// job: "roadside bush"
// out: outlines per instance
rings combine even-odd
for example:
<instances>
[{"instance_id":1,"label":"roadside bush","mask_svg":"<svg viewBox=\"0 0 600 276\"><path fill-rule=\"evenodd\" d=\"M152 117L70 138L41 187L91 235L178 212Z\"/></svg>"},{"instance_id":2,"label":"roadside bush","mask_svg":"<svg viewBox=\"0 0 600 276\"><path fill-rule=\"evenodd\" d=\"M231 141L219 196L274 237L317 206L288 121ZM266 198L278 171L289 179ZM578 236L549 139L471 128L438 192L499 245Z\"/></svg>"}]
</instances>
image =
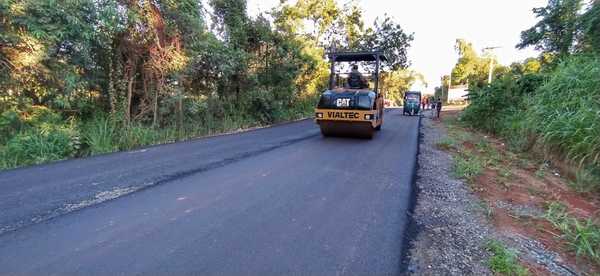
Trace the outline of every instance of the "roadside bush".
<instances>
[{"instance_id":1,"label":"roadside bush","mask_svg":"<svg viewBox=\"0 0 600 276\"><path fill-rule=\"evenodd\" d=\"M560 154L580 167L575 181L578 191L597 191L600 166L600 76L600 57L592 55L574 55L564 60L551 71L544 75L537 73L524 74L516 73L508 73L496 80L490 86L473 89L471 102L461 117L461 121L472 127L503 137L512 150L521 151L530 150L534 144L540 145L542 149L556 154Z\"/></svg>"},{"instance_id":2,"label":"roadside bush","mask_svg":"<svg viewBox=\"0 0 600 276\"><path fill-rule=\"evenodd\" d=\"M531 130L529 129L522 110L516 109L511 109L502 116L502 121L496 133L505 138L508 146L511 150L518 152L523 152L531 148L535 141L535 137Z\"/></svg>"},{"instance_id":3,"label":"roadside bush","mask_svg":"<svg viewBox=\"0 0 600 276\"><path fill-rule=\"evenodd\" d=\"M139 125L134 125L122 130L119 135L118 145L120 150L129 150L148 145L158 142L160 142L159 135L158 131L152 128Z\"/></svg>"},{"instance_id":4,"label":"roadside bush","mask_svg":"<svg viewBox=\"0 0 600 276\"><path fill-rule=\"evenodd\" d=\"M22 129L23 123L19 117L19 113L15 110L6 110L0 114L0 143L3 143L15 135L18 131Z\"/></svg>"},{"instance_id":5,"label":"roadside bush","mask_svg":"<svg viewBox=\"0 0 600 276\"><path fill-rule=\"evenodd\" d=\"M58 112L54 111L47 107L43 106L35 106L35 105L27 108L22 114L22 121L32 127L37 127L43 124L55 124L55 125L63 123L63 118Z\"/></svg>"},{"instance_id":6,"label":"roadside bush","mask_svg":"<svg viewBox=\"0 0 600 276\"><path fill-rule=\"evenodd\" d=\"M81 139L77 128L77 124L74 120L64 121L60 114L46 107L40 106L31 106L24 109L24 111L10 110L3 112L0 118L0 130L2 130L2 146L0 146L0 167L4 169L13 167L37 164L79 156L81 148Z\"/></svg>"},{"instance_id":7,"label":"roadside bush","mask_svg":"<svg viewBox=\"0 0 600 276\"><path fill-rule=\"evenodd\" d=\"M527 131L522 127L523 123L523 117L518 115L523 112L521 109L523 99L519 98L514 99L512 94L516 87L516 83L509 77L504 77L503 79L495 82L490 86L476 90L472 97L472 103L466 109L461 117L461 121L472 127L491 133L515 140L508 143L512 146L517 144L516 148L520 148L522 144L526 144L522 141L523 133Z\"/></svg>"},{"instance_id":8,"label":"roadside bush","mask_svg":"<svg viewBox=\"0 0 600 276\"><path fill-rule=\"evenodd\" d=\"M46 162L64 159L76 156L80 148L80 140L77 131L68 126L54 126L46 124L38 128L34 128L22 131L10 139L0 151L1 167L6 168L27 165L40 164Z\"/></svg>"},{"instance_id":9,"label":"roadside bush","mask_svg":"<svg viewBox=\"0 0 600 276\"><path fill-rule=\"evenodd\" d=\"M22 111L15 109L6 110L0 114L0 141L5 143L19 132L27 129L40 127L45 124L56 124L60 125L64 123L60 114L44 106L29 106Z\"/></svg>"},{"instance_id":10,"label":"roadside bush","mask_svg":"<svg viewBox=\"0 0 600 276\"><path fill-rule=\"evenodd\" d=\"M109 153L118 150L118 146L116 142L117 136L119 132L117 125L114 119L113 119L108 116L97 116L92 120L82 125L82 134L83 142L87 149L87 154L96 154Z\"/></svg>"},{"instance_id":11,"label":"roadside bush","mask_svg":"<svg viewBox=\"0 0 600 276\"><path fill-rule=\"evenodd\" d=\"M475 88L472 92L471 103L466 109L461 118L462 121L473 127L508 138L509 146L518 150L525 150L531 145L530 132L525 123L524 113L528 107L528 101L533 95L536 89L543 82L543 76L539 74L535 74L517 75L510 73L495 81L489 87Z\"/></svg>"},{"instance_id":12,"label":"roadside bush","mask_svg":"<svg viewBox=\"0 0 600 276\"><path fill-rule=\"evenodd\" d=\"M64 120L60 114L48 108L40 106L27 107L24 111L8 110L0 114L0 169L5 169L36 164L73 157L86 156L113 152L121 150L130 150L149 145L173 142L209 134L221 133L299 118L311 115L316 100L310 97L293 99L291 103L275 100L270 92L257 92L244 96L245 101L224 100L211 97L200 97L184 102L185 114L183 127L179 130L174 120L156 129L141 122L133 123L128 127L124 127L123 122L108 114L99 112L79 124L74 121Z\"/></svg>"},{"instance_id":13,"label":"roadside bush","mask_svg":"<svg viewBox=\"0 0 600 276\"><path fill-rule=\"evenodd\" d=\"M568 158L581 164L590 163L600 166L600 60L597 56L574 56L560 64L557 69L551 76L548 82L539 88L534 98L530 102L531 107L527 114L529 125L542 139L548 149L557 150L566 154Z\"/></svg>"}]
</instances>

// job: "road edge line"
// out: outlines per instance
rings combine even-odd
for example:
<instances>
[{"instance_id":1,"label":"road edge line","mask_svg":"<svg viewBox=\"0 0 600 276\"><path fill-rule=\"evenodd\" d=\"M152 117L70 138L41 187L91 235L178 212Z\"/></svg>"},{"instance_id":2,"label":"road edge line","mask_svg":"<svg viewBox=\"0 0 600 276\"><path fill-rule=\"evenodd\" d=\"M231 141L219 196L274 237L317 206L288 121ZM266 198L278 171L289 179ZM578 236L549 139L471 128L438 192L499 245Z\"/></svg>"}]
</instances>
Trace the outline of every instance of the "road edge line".
<instances>
[{"instance_id":1,"label":"road edge line","mask_svg":"<svg viewBox=\"0 0 600 276\"><path fill-rule=\"evenodd\" d=\"M410 273L409 263L410 265L410 251L413 247L412 243L420 231L421 231L413 216L417 201L418 201L419 189L417 185L418 171L420 167L419 162L420 149L422 142L423 134L421 130L422 125L421 121L424 116L420 114L416 134L417 146L410 183L411 187L411 193L409 199L408 208L406 212L407 222L403 233L401 250L400 269L400 275L405 275Z\"/></svg>"}]
</instances>

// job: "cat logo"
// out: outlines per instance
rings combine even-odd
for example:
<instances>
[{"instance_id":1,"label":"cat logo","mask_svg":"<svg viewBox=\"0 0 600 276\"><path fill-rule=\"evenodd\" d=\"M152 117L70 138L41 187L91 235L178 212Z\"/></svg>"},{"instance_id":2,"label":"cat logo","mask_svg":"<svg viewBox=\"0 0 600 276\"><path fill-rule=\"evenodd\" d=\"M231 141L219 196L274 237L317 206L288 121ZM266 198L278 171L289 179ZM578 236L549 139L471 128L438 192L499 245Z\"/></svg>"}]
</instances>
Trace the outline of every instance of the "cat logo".
<instances>
[{"instance_id":1,"label":"cat logo","mask_svg":"<svg viewBox=\"0 0 600 276\"><path fill-rule=\"evenodd\" d=\"M339 107L349 107L350 105L350 99L348 98L340 98L336 100L336 106Z\"/></svg>"}]
</instances>

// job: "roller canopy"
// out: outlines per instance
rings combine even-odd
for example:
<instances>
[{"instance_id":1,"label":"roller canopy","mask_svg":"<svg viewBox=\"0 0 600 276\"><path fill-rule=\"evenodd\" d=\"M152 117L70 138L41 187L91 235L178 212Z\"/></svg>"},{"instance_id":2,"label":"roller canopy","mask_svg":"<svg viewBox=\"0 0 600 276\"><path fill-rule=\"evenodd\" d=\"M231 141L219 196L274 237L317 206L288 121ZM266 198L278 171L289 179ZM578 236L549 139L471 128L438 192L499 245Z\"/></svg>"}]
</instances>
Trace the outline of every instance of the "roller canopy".
<instances>
[{"instance_id":1,"label":"roller canopy","mask_svg":"<svg viewBox=\"0 0 600 276\"><path fill-rule=\"evenodd\" d=\"M330 59L336 62L342 62L365 61L376 61L379 54L380 61L387 61L387 59L383 53L379 52L339 52L337 53L330 53L329 56Z\"/></svg>"}]
</instances>

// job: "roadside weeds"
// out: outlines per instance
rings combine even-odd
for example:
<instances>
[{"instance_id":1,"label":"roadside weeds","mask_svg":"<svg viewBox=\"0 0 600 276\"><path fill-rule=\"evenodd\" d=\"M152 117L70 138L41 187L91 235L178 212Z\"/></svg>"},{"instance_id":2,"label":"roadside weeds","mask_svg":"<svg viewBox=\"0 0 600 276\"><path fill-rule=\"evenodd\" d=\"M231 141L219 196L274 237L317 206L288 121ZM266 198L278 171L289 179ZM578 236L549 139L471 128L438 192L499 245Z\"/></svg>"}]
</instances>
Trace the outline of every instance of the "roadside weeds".
<instances>
[{"instance_id":1,"label":"roadside weeds","mask_svg":"<svg viewBox=\"0 0 600 276\"><path fill-rule=\"evenodd\" d=\"M408 273L415 275L493 275L487 265L490 254L484 247L490 235L490 227L483 216L477 199L464 182L452 177L452 158L450 154L439 149L437 145L447 137L445 130L435 125L433 121L426 116L421 121L421 139L418 158L419 168L417 172L416 189L418 193L416 205L412 217L416 230L416 234L410 245L410 249L408 253Z\"/></svg>"},{"instance_id":2,"label":"roadside weeds","mask_svg":"<svg viewBox=\"0 0 600 276\"><path fill-rule=\"evenodd\" d=\"M458 120L459 111L444 112L441 121L433 122L436 127L447 130L448 136L435 143L438 149L450 153L453 157L453 176L465 181L473 192L480 198L483 211L498 238L498 243L503 243L508 247L503 251L497 242L487 247L493 253L491 260L508 260L513 254L526 269L521 269L507 271L503 266L496 266L491 263L489 267L496 273L504 275L525 275L526 271L536 275L559 275L596 274L600 273L600 199L592 194L578 192L569 181L561 177L561 172L548 161L537 161L525 155L511 152L502 141L462 126Z\"/></svg>"},{"instance_id":3,"label":"roadside weeds","mask_svg":"<svg viewBox=\"0 0 600 276\"><path fill-rule=\"evenodd\" d=\"M491 270L498 274L523 276L529 274L529 270L524 267L519 263L517 253L513 250L508 249L502 242L495 240L491 240L486 244L486 248L492 255L489 260L488 264Z\"/></svg>"}]
</instances>

